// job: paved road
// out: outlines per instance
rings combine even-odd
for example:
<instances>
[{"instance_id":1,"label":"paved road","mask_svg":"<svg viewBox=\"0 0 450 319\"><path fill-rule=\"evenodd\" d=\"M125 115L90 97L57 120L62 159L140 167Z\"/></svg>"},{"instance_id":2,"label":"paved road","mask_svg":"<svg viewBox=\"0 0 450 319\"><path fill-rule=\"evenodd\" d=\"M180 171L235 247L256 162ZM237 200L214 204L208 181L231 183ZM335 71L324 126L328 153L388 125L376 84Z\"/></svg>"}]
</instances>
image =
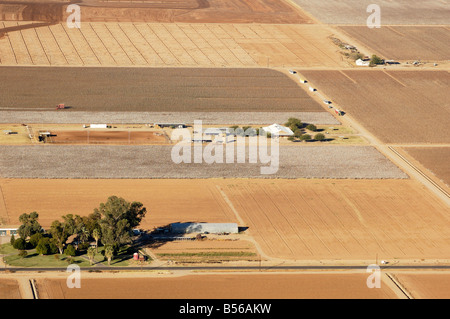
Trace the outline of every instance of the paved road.
<instances>
[{"instance_id":1,"label":"paved road","mask_svg":"<svg viewBox=\"0 0 450 319\"><path fill-rule=\"evenodd\" d=\"M105 271L149 271L156 270L175 271L179 270L186 271L227 271L231 270L238 271L250 270L257 271L272 271L277 270L281 271L292 270L363 270L367 269L368 265L345 265L328 266L324 265L310 266L293 265L293 266L221 266L173 266L151 267L147 266L143 267L95 267L81 268L81 271L88 271L92 272ZM450 270L450 265L388 265L386 266L380 266L380 270ZM1 273L6 270L17 272L40 272L44 271L51 272L65 272L67 268L55 268L33 267L28 268L14 267L10 267L6 268L0 268Z\"/></svg>"}]
</instances>

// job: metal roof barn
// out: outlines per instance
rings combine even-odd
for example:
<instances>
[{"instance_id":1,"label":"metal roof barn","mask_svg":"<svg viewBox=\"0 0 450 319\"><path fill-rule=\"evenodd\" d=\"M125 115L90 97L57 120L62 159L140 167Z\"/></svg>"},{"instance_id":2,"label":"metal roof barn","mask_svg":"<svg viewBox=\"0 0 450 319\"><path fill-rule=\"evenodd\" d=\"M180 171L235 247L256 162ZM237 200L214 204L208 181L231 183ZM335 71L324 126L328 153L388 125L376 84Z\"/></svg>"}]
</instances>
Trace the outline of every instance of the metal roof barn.
<instances>
[{"instance_id":1,"label":"metal roof barn","mask_svg":"<svg viewBox=\"0 0 450 319\"><path fill-rule=\"evenodd\" d=\"M235 223L171 223L171 232L180 234L189 233L213 233L211 234L218 233L238 233L238 225Z\"/></svg>"}]
</instances>

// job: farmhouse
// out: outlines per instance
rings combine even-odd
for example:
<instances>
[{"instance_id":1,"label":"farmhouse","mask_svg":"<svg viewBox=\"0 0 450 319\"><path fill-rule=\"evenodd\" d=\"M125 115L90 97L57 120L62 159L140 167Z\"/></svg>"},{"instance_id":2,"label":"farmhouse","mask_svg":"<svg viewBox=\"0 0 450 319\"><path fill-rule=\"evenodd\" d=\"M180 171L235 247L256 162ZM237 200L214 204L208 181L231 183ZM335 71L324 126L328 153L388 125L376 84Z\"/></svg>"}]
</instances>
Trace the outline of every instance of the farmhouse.
<instances>
[{"instance_id":1,"label":"farmhouse","mask_svg":"<svg viewBox=\"0 0 450 319\"><path fill-rule=\"evenodd\" d=\"M2 225L4 226L0 226L0 236L9 236L16 235L18 230L18 226L14 226Z\"/></svg>"},{"instance_id":2,"label":"farmhouse","mask_svg":"<svg viewBox=\"0 0 450 319\"><path fill-rule=\"evenodd\" d=\"M172 233L180 234L193 233L238 233L238 227L236 223L192 223L189 222L185 223L173 223L169 226Z\"/></svg>"},{"instance_id":3,"label":"farmhouse","mask_svg":"<svg viewBox=\"0 0 450 319\"><path fill-rule=\"evenodd\" d=\"M294 135L293 131L289 128L278 124L273 124L267 127L263 127L262 130L273 135L284 136L292 136Z\"/></svg>"}]
</instances>

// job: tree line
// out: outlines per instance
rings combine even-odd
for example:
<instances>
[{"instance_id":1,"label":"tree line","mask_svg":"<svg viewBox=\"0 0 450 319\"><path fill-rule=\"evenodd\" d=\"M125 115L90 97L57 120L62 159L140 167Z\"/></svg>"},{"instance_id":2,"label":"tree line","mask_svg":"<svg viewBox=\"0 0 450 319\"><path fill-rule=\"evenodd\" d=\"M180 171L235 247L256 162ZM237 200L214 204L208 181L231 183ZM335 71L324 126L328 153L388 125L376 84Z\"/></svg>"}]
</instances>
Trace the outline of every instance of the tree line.
<instances>
[{"instance_id":1,"label":"tree line","mask_svg":"<svg viewBox=\"0 0 450 319\"><path fill-rule=\"evenodd\" d=\"M18 229L19 238L11 237L11 243L13 247L19 250L22 256L27 255L26 250L33 249L40 255L44 255L65 254L69 256L74 256L82 251L86 251L89 258L92 263L94 257L98 252L98 248L100 243L105 246L104 252L109 264L113 257L119 250L122 245L130 243L133 229L137 227L145 216L147 211L141 202L129 202L122 198L115 196L111 196L88 216L82 216L70 214L62 216L60 220L53 221L49 229L45 230L40 226L38 219L40 215L36 212L22 214L19 218L20 226ZM97 244L93 247L89 244L93 241ZM72 244L68 244L69 236L72 240Z\"/></svg>"}]
</instances>

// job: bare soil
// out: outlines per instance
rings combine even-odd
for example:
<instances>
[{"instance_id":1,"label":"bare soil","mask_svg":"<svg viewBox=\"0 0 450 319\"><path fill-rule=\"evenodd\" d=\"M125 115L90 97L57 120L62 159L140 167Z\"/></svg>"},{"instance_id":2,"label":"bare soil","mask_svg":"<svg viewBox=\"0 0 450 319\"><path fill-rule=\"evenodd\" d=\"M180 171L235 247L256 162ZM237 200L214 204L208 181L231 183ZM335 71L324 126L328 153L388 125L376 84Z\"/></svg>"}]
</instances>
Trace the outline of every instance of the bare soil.
<instances>
[{"instance_id":1,"label":"bare soil","mask_svg":"<svg viewBox=\"0 0 450 319\"><path fill-rule=\"evenodd\" d=\"M37 284L40 298L45 299L63 298L68 299L79 299L130 298L137 299L144 298L169 299L173 298L182 299L263 299L340 298L362 298L379 299L396 298L395 293L383 284L381 289L368 289L366 283L367 275L363 274L303 274L299 275L289 274L259 274L231 275L195 275L167 278L117 278L113 280L103 279L84 279L80 289L68 289L65 280L57 279L38 279Z\"/></svg>"},{"instance_id":2,"label":"bare soil","mask_svg":"<svg viewBox=\"0 0 450 319\"><path fill-rule=\"evenodd\" d=\"M76 3L82 8L83 21L118 22L130 21L159 22L219 23L312 23L311 19L298 8L284 1L256 0L237 0L221 1L189 0L153 1L149 0L135 1L108 1L84 0ZM40 1L19 1L13 6L9 4L2 4L0 8L0 19L9 20L30 20L50 22L58 22L65 21L70 13L66 13L67 2L59 1L44 2Z\"/></svg>"},{"instance_id":3,"label":"bare soil","mask_svg":"<svg viewBox=\"0 0 450 319\"><path fill-rule=\"evenodd\" d=\"M405 151L418 161L448 186L450 187L450 167L449 163L450 153L450 147L406 147L402 149Z\"/></svg>"},{"instance_id":4,"label":"bare soil","mask_svg":"<svg viewBox=\"0 0 450 319\"><path fill-rule=\"evenodd\" d=\"M450 135L446 134L450 125L450 118L449 114L450 106L450 74L445 71L424 71L362 70L322 71L302 70L301 74L315 86L324 95L349 116L355 119L382 141L386 143L450 143Z\"/></svg>"},{"instance_id":5,"label":"bare soil","mask_svg":"<svg viewBox=\"0 0 450 319\"><path fill-rule=\"evenodd\" d=\"M372 53L376 53L387 60L406 61L438 62L448 60L450 49L450 33L448 27L444 26L385 26L381 28L373 28L371 29L366 26L340 26L339 28L364 45L374 50Z\"/></svg>"},{"instance_id":6,"label":"bare soil","mask_svg":"<svg viewBox=\"0 0 450 319\"><path fill-rule=\"evenodd\" d=\"M17 223L18 217L25 212L38 211L40 224L47 229L54 220L68 213L88 215L111 195L117 195L131 201L141 201L149 212L141 224L142 229L150 230L176 222L236 222L240 226L250 227L243 234L254 238L266 256L295 260L376 260L388 260L394 263L398 260L447 259L450 252L449 208L419 183L412 180L258 180L236 179L232 180L210 179L206 180L1 180L0 184L6 204L10 224Z\"/></svg>"}]
</instances>

